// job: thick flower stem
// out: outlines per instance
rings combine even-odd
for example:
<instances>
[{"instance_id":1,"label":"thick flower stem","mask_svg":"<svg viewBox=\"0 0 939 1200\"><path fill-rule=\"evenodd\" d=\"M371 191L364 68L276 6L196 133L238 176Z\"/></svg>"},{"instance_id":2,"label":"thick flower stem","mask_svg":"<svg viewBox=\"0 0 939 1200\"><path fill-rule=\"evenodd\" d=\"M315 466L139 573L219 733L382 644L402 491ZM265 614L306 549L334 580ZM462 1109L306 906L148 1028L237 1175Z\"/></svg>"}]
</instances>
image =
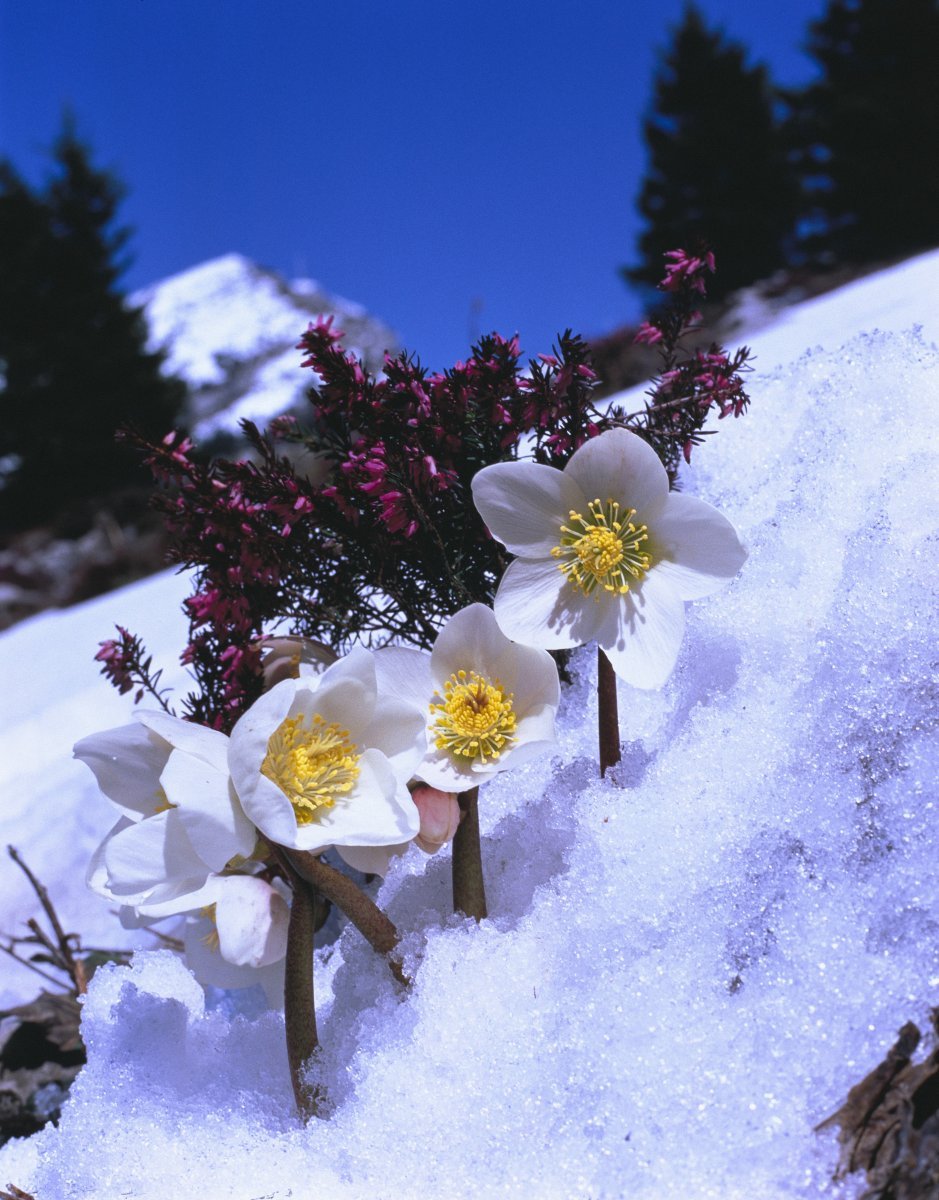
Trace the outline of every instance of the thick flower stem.
<instances>
[{"instance_id":1,"label":"thick flower stem","mask_svg":"<svg viewBox=\"0 0 939 1200\"><path fill-rule=\"evenodd\" d=\"M321 860L318 856L304 851L290 850L285 852L291 866L297 874L343 912L359 930L376 952L387 957L390 969L397 980L406 986L411 983L404 971L399 957L396 953L400 938L396 927L386 915L350 878Z\"/></svg>"},{"instance_id":2,"label":"thick flower stem","mask_svg":"<svg viewBox=\"0 0 939 1200\"><path fill-rule=\"evenodd\" d=\"M288 930L285 969L285 1019L287 1050L291 1081L298 1111L304 1122L318 1114L320 1094L303 1081L303 1069L318 1048L314 1000L313 971L315 890L303 880L295 876Z\"/></svg>"},{"instance_id":3,"label":"thick flower stem","mask_svg":"<svg viewBox=\"0 0 939 1200\"><path fill-rule=\"evenodd\" d=\"M597 656L597 683L600 774L604 776L607 770L618 763L621 757L617 694L617 678L611 663L602 649L598 645Z\"/></svg>"},{"instance_id":4,"label":"thick flower stem","mask_svg":"<svg viewBox=\"0 0 939 1200\"><path fill-rule=\"evenodd\" d=\"M453 840L452 857L453 899L454 911L472 917L479 922L487 916L487 908L481 856L478 811L478 787L459 794L458 799L461 812L461 820Z\"/></svg>"}]
</instances>

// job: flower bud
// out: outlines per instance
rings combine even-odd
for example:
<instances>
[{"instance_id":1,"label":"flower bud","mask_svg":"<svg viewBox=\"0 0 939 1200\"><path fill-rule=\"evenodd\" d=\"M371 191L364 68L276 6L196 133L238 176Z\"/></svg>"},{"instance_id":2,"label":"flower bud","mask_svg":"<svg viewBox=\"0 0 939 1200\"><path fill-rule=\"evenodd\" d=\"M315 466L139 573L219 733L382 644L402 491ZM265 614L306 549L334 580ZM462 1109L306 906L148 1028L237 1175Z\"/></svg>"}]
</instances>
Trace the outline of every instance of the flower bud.
<instances>
[{"instance_id":1,"label":"flower bud","mask_svg":"<svg viewBox=\"0 0 939 1200\"><path fill-rule=\"evenodd\" d=\"M318 674L334 662L338 657L332 649L322 642L302 637L275 637L263 641L260 646L263 654L262 667L265 691L269 690L284 679L297 678L302 674Z\"/></svg>"},{"instance_id":2,"label":"flower bud","mask_svg":"<svg viewBox=\"0 0 939 1200\"><path fill-rule=\"evenodd\" d=\"M458 800L455 793L441 791L420 783L412 792L412 797L420 816L420 831L414 840L419 848L429 854L433 854L453 838L460 822L461 816Z\"/></svg>"}]
</instances>

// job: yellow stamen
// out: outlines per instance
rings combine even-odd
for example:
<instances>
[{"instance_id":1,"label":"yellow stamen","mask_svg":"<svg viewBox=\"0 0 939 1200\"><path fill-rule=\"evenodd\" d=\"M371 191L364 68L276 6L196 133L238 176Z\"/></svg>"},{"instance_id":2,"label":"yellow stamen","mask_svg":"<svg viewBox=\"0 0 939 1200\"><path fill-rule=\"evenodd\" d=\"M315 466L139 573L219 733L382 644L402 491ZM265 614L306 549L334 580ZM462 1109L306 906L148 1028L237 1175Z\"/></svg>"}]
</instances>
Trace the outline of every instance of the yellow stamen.
<instances>
[{"instance_id":1,"label":"yellow stamen","mask_svg":"<svg viewBox=\"0 0 939 1200\"><path fill-rule=\"evenodd\" d=\"M218 952L220 943L216 921L216 904L213 903L198 910L200 916L206 919L211 923L211 927L207 933L201 938L202 943L213 952Z\"/></svg>"},{"instance_id":2,"label":"yellow stamen","mask_svg":"<svg viewBox=\"0 0 939 1200\"><path fill-rule=\"evenodd\" d=\"M338 797L351 791L358 777L360 755L348 732L334 722L327 724L318 713L310 718L303 715L285 719L271 737L261 771L285 793L291 802L299 825L308 824L318 819L322 810L332 808Z\"/></svg>"},{"instance_id":3,"label":"yellow stamen","mask_svg":"<svg viewBox=\"0 0 939 1200\"><path fill-rule=\"evenodd\" d=\"M498 759L505 746L515 741L516 718L512 706L513 695L505 692L498 681L491 682L477 673L460 670L450 676L444 685L444 695L441 703L431 703L430 712L437 714L432 729L437 749L445 749L461 758L478 759L482 762Z\"/></svg>"},{"instance_id":4,"label":"yellow stamen","mask_svg":"<svg viewBox=\"0 0 939 1200\"><path fill-rule=\"evenodd\" d=\"M558 566L572 584L580 589L584 595L592 595L598 585L610 593L625 594L630 590L630 582L640 580L652 563L648 552L640 548L648 539L647 527L634 525L635 509L623 510L617 501L608 498L605 505L598 498L588 504L588 517L571 510L569 515L570 525L560 526L560 543L550 553L559 560Z\"/></svg>"},{"instance_id":5,"label":"yellow stamen","mask_svg":"<svg viewBox=\"0 0 939 1200\"><path fill-rule=\"evenodd\" d=\"M154 798L156 802L153 815L157 815L170 810L176 807L168 798L162 786L158 786L155 793Z\"/></svg>"}]
</instances>

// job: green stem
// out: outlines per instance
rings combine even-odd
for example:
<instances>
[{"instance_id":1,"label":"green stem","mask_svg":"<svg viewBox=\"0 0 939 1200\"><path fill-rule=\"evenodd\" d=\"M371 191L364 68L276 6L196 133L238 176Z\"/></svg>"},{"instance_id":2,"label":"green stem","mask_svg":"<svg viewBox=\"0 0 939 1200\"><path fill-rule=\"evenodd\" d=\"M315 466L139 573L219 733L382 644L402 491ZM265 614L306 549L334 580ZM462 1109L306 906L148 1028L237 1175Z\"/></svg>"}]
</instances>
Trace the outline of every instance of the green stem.
<instances>
[{"instance_id":1,"label":"green stem","mask_svg":"<svg viewBox=\"0 0 939 1200\"><path fill-rule=\"evenodd\" d=\"M376 952L387 957L390 969L397 980L406 986L410 984L396 951L400 940L396 927L383 911L346 875L325 863L317 856L309 852L291 850L284 852L295 872L344 913L363 935Z\"/></svg>"},{"instance_id":2,"label":"green stem","mask_svg":"<svg viewBox=\"0 0 939 1200\"><path fill-rule=\"evenodd\" d=\"M609 768L617 764L621 759L620 736L618 716L617 687L616 675L611 663L602 649L598 645L597 654L597 680L599 748L600 772L603 777Z\"/></svg>"},{"instance_id":3,"label":"green stem","mask_svg":"<svg viewBox=\"0 0 939 1200\"><path fill-rule=\"evenodd\" d=\"M298 1111L304 1122L318 1114L320 1094L303 1081L303 1070L318 1048L314 999L313 971L315 891L303 880L294 875L292 900L288 927L285 972L285 1022L288 1059L292 1086Z\"/></svg>"},{"instance_id":4,"label":"green stem","mask_svg":"<svg viewBox=\"0 0 939 1200\"><path fill-rule=\"evenodd\" d=\"M453 840L452 857L453 899L454 911L481 921L487 916L487 908L481 856L478 811L478 787L459 794L458 801L461 812L461 820Z\"/></svg>"}]
</instances>

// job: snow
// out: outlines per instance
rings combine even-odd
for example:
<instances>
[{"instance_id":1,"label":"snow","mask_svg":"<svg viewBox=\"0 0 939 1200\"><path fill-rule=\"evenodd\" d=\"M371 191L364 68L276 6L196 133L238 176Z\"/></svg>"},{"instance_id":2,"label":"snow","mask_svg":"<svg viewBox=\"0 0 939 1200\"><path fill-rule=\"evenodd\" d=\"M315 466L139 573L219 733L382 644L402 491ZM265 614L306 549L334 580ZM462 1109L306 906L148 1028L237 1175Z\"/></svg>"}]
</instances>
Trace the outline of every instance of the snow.
<instances>
[{"instance_id":1,"label":"snow","mask_svg":"<svg viewBox=\"0 0 939 1200\"><path fill-rule=\"evenodd\" d=\"M89 1056L58 1127L0 1149L0 1175L48 1200L204 1194L209 1200L310 1197L679 1199L856 1196L858 1181L832 1185L836 1138L812 1130L883 1056L904 1020L925 1021L939 985L939 863L935 843L935 668L930 623L936 600L935 474L939 357L935 348L939 257L931 254L799 307L751 339L759 357L751 412L700 447L684 485L718 505L741 530L752 555L732 588L692 606L678 671L659 694L619 688L624 757L616 782L596 779L592 653L579 651L562 707L560 755L485 786L480 804L491 918L478 927L449 915L449 859L412 850L381 888L380 901L404 933L414 987L405 994L352 928L318 952L316 982L322 1054L314 1069L332 1104L331 1116L304 1129L294 1120L280 1015L207 1005L182 964L166 951L139 953L130 968L104 968L94 979L83 1017ZM10 790L0 825L50 886L68 924L106 937L99 900L80 891L85 860L111 820L67 747L80 736L120 721L127 705L95 677L94 646L118 620L143 634L177 686L184 580L165 575L65 613L45 615L0 636L0 667L19 684L7 703L0 760ZM11 867L0 880L0 899L9 922L27 913L23 890ZM6 996L30 994L30 977L5 965Z\"/></svg>"},{"instance_id":2,"label":"snow","mask_svg":"<svg viewBox=\"0 0 939 1200\"><path fill-rule=\"evenodd\" d=\"M131 302L144 309L150 332L149 345L166 351L165 369L185 379L194 394L187 424L198 443L220 434L236 434L244 417L262 425L298 405L314 377L301 367L296 345L313 316L332 313L345 334L344 347L364 359L372 371L380 368L385 350L394 349L395 335L360 305L329 293L313 280L301 279L289 283L273 271L259 266L235 252L196 266L132 295Z\"/></svg>"},{"instance_id":3,"label":"snow","mask_svg":"<svg viewBox=\"0 0 939 1200\"><path fill-rule=\"evenodd\" d=\"M134 297L135 302L145 304L154 341L169 348L168 367L194 386L223 382L225 375L219 359L245 357L298 336L296 309L272 276L261 276L249 261L238 254L230 254L191 269ZM260 340L257 330L264 330Z\"/></svg>"}]
</instances>

